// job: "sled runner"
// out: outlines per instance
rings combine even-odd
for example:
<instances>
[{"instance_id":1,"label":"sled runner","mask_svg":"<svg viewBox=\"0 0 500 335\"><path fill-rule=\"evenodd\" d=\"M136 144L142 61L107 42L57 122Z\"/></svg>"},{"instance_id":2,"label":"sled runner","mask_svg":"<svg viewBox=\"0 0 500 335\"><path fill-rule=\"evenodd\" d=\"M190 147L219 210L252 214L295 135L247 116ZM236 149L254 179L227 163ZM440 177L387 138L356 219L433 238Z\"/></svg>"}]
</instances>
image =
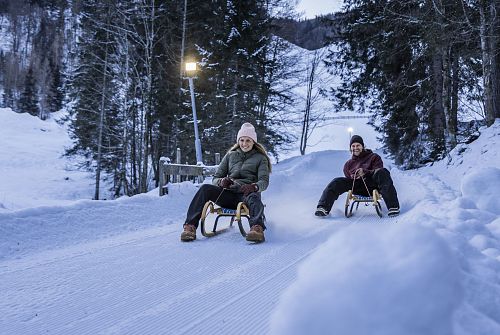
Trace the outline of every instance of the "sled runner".
<instances>
[{"instance_id":1,"label":"sled runner","mask_svg":"<svg viewBox=\"0 0 500 335\"><path fill-rule=\"evenodd\" d=\"M366 207L367 206L372 205L374 206L378 216L382 218L382 210L380 200L381 202L382 198L376 189L372 191L372 196L365 196L361 195L353 194L352 190L349 191L347 197L345 207L345 216L348 218L352 216L354 207L355 205L357 211L360 203L364 203Z\"/></svg>"},{"instance_id":2,"label":"sled runner","mask_svg":"<svg viewBox=\"0 0 500 335\"><path fill-rule=\"evenodd\" d=\"M243 225L242 218L246 218L248 223L249 217L249 210L245 203L239 202L236 209L230 209L221 207L217 205L211 201L207 201L204 206L200 220L201 230L202 235L206 237L212 237L216 235L224 232L233 227L234 220L238 223L238 225L240 232L243 237L246 237L247 233ZM217 227L220 217L230 217L230 223L228 227L221 229L217 230ZM207 217L211 214L215 214L216 216L215 221L212 228L208 228L208 224L206 221Z\"/></svg>"},{"instance_id":3,"label":"sled runner","mask_svg":"<svg viewBox=\"0 0 500 335\"><path fill-rule=\"evenodd\" d=\"M348 218L352 216L354 207L356 204L356 210L358 210L360 203L364 203L366 207L370 205L370 204L374 206L378 216L381 218L382 214L381 202L382 198L380 194L376 188L371 193L368 187L362 174L360 173L359 177L363 181L367 194L371 194L371 196L367 195L362 195L354 194L354 187L357 173L363 169L359 169L354 173L353 185L351 189L348 193L345 206L345 216Z\"/></svg>"}]
</instances>

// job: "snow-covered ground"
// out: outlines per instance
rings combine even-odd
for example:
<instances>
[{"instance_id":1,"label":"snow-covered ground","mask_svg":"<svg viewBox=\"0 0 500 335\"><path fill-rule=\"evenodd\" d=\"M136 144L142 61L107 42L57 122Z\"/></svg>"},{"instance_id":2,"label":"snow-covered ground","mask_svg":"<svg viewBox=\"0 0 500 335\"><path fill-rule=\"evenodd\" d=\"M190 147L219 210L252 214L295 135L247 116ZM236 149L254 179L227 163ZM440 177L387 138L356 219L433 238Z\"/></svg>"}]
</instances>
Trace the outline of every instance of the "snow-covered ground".
<instances>
[{"instance_id":1,"label":"snow-covered ground","mask_svg":"<svg viewBox=\"0 0 500 335\"><path fill-rule=\"evenodd\" d=\"M91 175L77 169L77 163L63 157L66 148L71 145L67 130L56 122L57 116L47 121L43 121L26 113L21 114L15 113L10 109L0 108L0 212L16 210L45 205L59 205L80 199L91 199L93 195L93 186L96 181L91 179Z\"/></svg>"},{"instance_id":2,"label":"snow-covered ground","mask_svg":"<svg viewBox=\"0 0 500 335\"><path fill-rule=\"evenodd\" d=\"M483 130L478 140L451 153L449 160L413 171L399 171L386 160L396 185L402 207L402 214L395 219L378 218L372 208L362 206L351 219L343 217L344 196L337 201L330 217L318 220L312 214L323 187L338 174L350 153L340 150L318 151L302 157L293 157L274 166L270 188L263 195L268 223L265 244L257 245L247 243L236 229L210 239L199 237L194 243L181 243L179 239L185 212L197 187L188 183L171 186L168 196L158 197L157 190L138 196L110 201L76 200L92 198L91 182L81 173L65 181L67 161L59 156L63 150L62 135L51 148L44 136L50 131L57 137L58 130L46 122L34 127L26 116L0 110L0 187L4 209L0 212L0 334L370 334L500 334L500 199L497 194L500 187L499 150L500 122ZM32 158L33 164L19 161L19 143L29 142L30 136L40 137L40 146L26 147L22 156ZM42 177L31 188L26 174L36 173ZM18 131L6 136L5 132L17 127ZM18 118L6 126L4 120Z\"/></svg>"}]
</instances>

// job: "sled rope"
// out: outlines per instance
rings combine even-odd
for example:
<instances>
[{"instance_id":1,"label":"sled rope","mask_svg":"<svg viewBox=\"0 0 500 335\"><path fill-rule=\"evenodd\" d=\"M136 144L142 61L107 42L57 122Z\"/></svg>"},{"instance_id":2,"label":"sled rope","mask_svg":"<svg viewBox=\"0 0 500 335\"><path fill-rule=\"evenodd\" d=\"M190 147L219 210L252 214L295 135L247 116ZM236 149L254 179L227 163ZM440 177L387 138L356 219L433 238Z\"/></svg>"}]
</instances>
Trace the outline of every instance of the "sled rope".
<instances>
[{"instance_id":1,"label":"sled rope","mask_svg":"<svg viewBox=\"0 0 500 335\"><path fill-rule=\"evenodd\" d=\"M214 202L216 205L220 197L223 193L225 190L225 188L222 188L222 190L217 198Z\"/></svg>"},{"instance_id":2,"label":"sled rope","mask_svg":"<svg viewBox=\"0 0 500 335\"><path fill-rule=\"evenodd\" d=\"M358 168L355 172L352 186L351 190L351 194L354 194L354 188L356 177L358 173L358 170L361 174L362 170L363 172L362 168ZM367 191L367 194L370 195L370 192L365 181L364 177L360 174L360 176L359 176L363 182L364 185Z\"/></svg>"}]
</instances>

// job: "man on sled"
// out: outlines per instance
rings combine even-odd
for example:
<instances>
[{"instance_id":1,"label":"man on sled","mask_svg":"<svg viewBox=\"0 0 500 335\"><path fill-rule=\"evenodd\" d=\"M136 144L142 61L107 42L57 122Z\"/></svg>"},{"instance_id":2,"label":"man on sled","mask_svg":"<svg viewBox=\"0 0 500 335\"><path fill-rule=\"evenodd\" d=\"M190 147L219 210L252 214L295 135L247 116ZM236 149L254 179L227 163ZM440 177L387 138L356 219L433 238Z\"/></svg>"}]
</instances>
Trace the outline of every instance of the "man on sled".
<instances>
[{"instance_id":1,"label":"man on sled","mask_svg":"<svg viewBox=\"0 0 500 335\"><path fill-rule=\"evenodd\" d=\"M315 215L319 217L323 217L329 215L334 202L342 194L352 189L354 194L369 196L372 190L377 189L382 196L388 209L388 216L393 217L399 215L399 203L396 190L389 172L383 165L381 157L369 149L365 149L362 137L358 135L352 135L350 142L350 149L352 156L345 164L343 169L345 177L338 177L334 179L328 184L324 190L316 208Z\"/></svg>"}]
</instances>

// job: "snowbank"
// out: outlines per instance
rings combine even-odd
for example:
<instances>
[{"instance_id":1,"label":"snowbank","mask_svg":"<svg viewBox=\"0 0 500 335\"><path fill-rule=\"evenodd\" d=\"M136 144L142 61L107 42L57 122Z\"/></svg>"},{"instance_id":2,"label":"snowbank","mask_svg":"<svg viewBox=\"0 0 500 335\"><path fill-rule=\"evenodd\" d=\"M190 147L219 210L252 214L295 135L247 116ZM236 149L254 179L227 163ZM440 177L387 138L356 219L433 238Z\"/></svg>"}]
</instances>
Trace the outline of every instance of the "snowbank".
<instances>
[{"instance_id":1,"label":"snowbank","mask_svg":"<svg viewBox=\"0 0 500 335\"><path fill-rule=\"evenodd\" d=\"M417 225L367 225L351 226L333 237L323 245L300 267L297 281L285 291L272 317L272 334L348 334L353 335L378 334L383 335L418 334L433 334L440 335L452 333L452 316L463 296L458 268L454 258L443 240L431 230Z\"/></svg>"},{"instance_id":2,"label":"snowbank","mask_svg":"<svg viewBox=\"0 0 500 335\"><path fill-rule=\"evenodd\" d=\"M470 199L475 205L479 209L492 212L496 214L500 214L500 198L499 194L500 190L500 169L492 167L485 167L487 168L480 169L465 176L461 185L461 192L466 199Z\"/></svg>"},{"instance_id":3,"label":"snowbank","mask_svg":"<svg viewBox=\"0 0 500 335\"><path fill-rule=\"evenodd\" d=\"M465 176L474 172L482 170L489 167L500 167L500 151L498 149L500 134L500 119L497 119L495 123L489 127L482 127L480 130L481 136L470 144L462 144L453 149L447 157L441 161L437 162L432 166L422 169L429 173L433 173L455 189L459 191L462 180Z\"/></svg>"}]
</instances>

